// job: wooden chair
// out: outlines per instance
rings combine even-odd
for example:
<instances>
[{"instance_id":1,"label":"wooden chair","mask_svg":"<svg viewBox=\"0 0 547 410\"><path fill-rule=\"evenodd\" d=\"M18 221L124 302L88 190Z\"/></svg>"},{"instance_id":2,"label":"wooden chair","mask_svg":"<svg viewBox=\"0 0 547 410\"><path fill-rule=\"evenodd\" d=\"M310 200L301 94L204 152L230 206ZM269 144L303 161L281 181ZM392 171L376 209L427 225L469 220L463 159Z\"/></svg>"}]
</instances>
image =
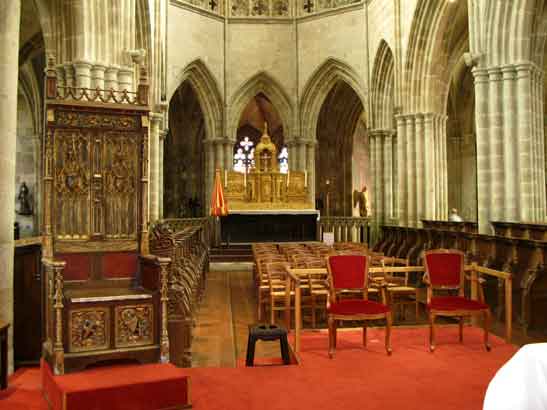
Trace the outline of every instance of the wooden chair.
<instances>
[{"instance_id":1,"label":"wooden chair","mask_svg":"<svg viewBox=\"0 0 547 410\"><path fill-rule=\"evenodd\" d=\"M57 86L54 64L49 61L46 82L46 130L44 135L43 178L44 195L43 262L45 268L44 293L45 297L44 310L45 331L42 356L51 366L55 375L81 369L96 362L120 359L147 362L169 362L169 344L167 324L168 283L168 267L170 259L150 255L148 245L148 135L149 113L146 81L140 81L138 98L132 101L124 91L126 102L112 101L106 104L96 100L93 104L62 97Z\"/></svg>"},{"instance_id":2,"label":"wooden chair","mask_svg":"<svg viewBox=\"0 0 547 410\"><path fill-rule=\"evenodd\" d=\"M418 298L419 288L416 286L410 283L408 271L401 274L391 273L386 273L385 278L387 285L388 299L395 312L399 312L394 307L401 307L400 313L404 320L405 317L405 306L413 305L415 310L415 317L417 322L419 315L419 305ZM384 260L384 267L391 266L408 266L409 264L407 259L392 258L386 257Z\"/></svg>"},{"instance_id":3,"label":"wooden chair","mask_svg":"<svg viewBox=\"0 0 547 410\"><path fill-rule=\"evenodd\" d=\"M285 279L275 279L277 278L270 279L266 271L266 264L275 262L287 264L287 262L284 256L280 254L271 254L267 255L264 255L259 258L256 263L258 272L256 288L257 286L257 306L258 310L257 314L259 323L262 320L265 309L268 305L270 293L272 286L281 289L285 289Z\"/></svg>"},{"instance_id":4,"label":"wooden chair","mask_svg":"<svg viewBox=\"0 0 547 410\"><path fill-rule=\"evenodd\" d=\"M392 352L390 339L392 318L390 309L385 303L385 293L382 287L382 297L383 303L368 300L368 289L370 258L366 256L356 255L339 255L329 257L327 265L329 276L329 286L330 294L327 307L329 335L329 358L333 357L335 351L337 334L337 321L359 320L363 321L381 319L386 319L385 349L389 356ZM362 290L362 298L358 298L338 300L338 295L342 290ZM363 329L363 345L366 346L367 327L365 322Z\"/></svg>"},{"instance_id":5,"label":"wooden chair","mask_svg":"<svg viewBox=\"0 0 547 410\"><path fill-rule=\"evenodd\" d=\"M484 296L480 280L478 284L479 294L479 300L473 300L465 297L464 292L465 279L473 280L464 273L464 253L458 250L450 249L437 249L427 251L424 253L425 269L424 281L428 287L427 294L427 309L429 313L430 331L430 352L435 351L435 329L434 324L436 316L459 317L459 340L463 343L463 320L464 316L482 315L484 328L484 342L487 352L491 349L488 339L489 326L491 314L488 306L484 302ZM433 296L435 290L453 291L457 292L457 296Z\"/></svg>"}]
</instances>

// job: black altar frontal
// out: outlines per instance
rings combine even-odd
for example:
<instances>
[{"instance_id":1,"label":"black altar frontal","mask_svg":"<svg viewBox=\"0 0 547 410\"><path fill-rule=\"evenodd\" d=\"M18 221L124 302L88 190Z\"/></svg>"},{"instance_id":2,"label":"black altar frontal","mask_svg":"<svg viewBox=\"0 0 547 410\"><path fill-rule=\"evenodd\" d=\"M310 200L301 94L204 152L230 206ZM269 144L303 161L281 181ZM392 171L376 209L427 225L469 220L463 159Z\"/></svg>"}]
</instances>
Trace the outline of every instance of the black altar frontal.
<instances>
[{"instance_id":1,"label":"black altar frontal","mask_svg":"<svg viewBox=\"0 0 547 410\"><path fill-rule=\"evenodd\" d=\"M226 216L221 218L221 230L222 242L227 243L279 242L306 241L312 241L316 240L317 230L317 222L319 215L319 211L313 210L256 210L251 211L245 210L231 212Z\"/></svg>"}]
</instances>

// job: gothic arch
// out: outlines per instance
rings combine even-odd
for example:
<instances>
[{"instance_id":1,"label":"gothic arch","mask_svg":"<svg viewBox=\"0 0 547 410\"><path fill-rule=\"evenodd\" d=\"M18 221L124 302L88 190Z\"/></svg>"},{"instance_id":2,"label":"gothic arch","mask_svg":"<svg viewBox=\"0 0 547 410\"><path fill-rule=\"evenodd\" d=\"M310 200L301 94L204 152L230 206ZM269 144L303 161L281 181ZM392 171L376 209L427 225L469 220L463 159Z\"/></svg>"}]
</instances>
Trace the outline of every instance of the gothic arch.
<instances>
[{"instance_id":1,"label":"gothic arch","mask_svg":"<svg viewBox=\"0 0 547 410\"><path fill-rule=\"evenodd\" d=\"M235 93L231 100L227 131L234 142L237 138L238 124L241 116L250 99L256 96L257 94L262 93L267 97L278 111L282 121L283 125L284 134L286 138L285 143L293 137L293 132L294 128L293 123L293 105L288 95L278 81L264 71L261 71L242 84Z\"/></svg>"},{"instance_id":2,"label":"gothic arch","mask_svg":"<svg viewBox=\"0 0 547 410\"><path fill-rule=\"evenodd\" d=\"M393 96L394 88L394 60L392 51L386 41L382 39L378 47L373 67L371 87L371 129L381 129L385 130L394 128Z\"/></svg>"},{"instance_id":3,"label":"gothic arch","mask_svg":"<svg viewBox=\"0 0 547 410\"><path fill-rule=\"evenodd\" d=\"M176 82L179 86L186 81L188 81L197 95L205 120L205 138L208 140L222 138L222 98L216 81L210 71L201 59L197 59L186 66L179 75ZM167 100L170 101L176 90L171 90Z\"/></svg>"},{"instance_id":4,"label":"gothic arch","mask_svg":"<svg viewBox=\"0 0 547 410\"><path fill-rule=\"evenodd\" d=\"M302 95L300 106L301 131L303 138L311 140L315 140L319 115L324 102L330 92L337 82L342 81L348 84L358 96L363 108L366 107L366 101L363 82L357 72L350 66L341 60L329 58L319 67L314 72L304 88Z\"/></svg>"},{"instance_id":5,"label":"gothic arch","mask_svg":"<svg viewBox=\"0 0 547 410\"><path fill-rule=\"evenodd\" d=\"M415 12L411 28L406 63L404 68L405 82L409 86L404 91L404 100L406 111L410 113L426 112L445 113L451 73L463 53L469 50L469 36L467 2L450 3L446 2L433 2L429 0L420 0Z\"/></svg>"}]
</instances>

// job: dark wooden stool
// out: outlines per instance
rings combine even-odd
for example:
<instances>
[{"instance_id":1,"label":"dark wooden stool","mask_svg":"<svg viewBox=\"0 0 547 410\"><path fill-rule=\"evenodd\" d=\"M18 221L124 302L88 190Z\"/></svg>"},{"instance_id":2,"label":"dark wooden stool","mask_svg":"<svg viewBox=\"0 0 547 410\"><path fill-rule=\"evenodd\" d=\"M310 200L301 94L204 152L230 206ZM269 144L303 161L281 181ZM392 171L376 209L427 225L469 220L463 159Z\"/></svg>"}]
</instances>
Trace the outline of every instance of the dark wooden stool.
<instances>
[{"instance_id":1,"label":"dark wooden stool","mask_svg":"<svg viewBox=\"0 0 547 410\"><path fill-rule=\"evenodd\" d=\"M254 366L254 359L256 340L271 341L279 340L280 342L281 355L284 363L286 365L290 364L289 347L288 345L287 332L286 328L280 326L268 324L258 324L254 325L249 325L249 331L246 360L246 366Z\"/></svg>"},{"instance_id":2,"label":"dark wooden stool","mask_svg":"<svg viewBox=\"0 0 547 410\"><path fill-rule=\"evenodd\" d=\"M8 381L8 332L9 324L7 323L0 322L0 389L6 389L8 384L7 379Z\"/></svg>"}]
</instances>

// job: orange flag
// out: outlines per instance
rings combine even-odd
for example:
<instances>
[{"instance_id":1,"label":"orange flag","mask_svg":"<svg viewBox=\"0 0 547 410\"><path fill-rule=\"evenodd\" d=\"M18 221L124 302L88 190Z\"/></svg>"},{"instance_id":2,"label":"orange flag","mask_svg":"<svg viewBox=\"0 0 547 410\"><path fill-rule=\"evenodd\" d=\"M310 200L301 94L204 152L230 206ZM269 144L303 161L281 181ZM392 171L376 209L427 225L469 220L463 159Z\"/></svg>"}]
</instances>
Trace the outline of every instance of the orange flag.
<instances>
[{"instance_id":1,"label":"orange flag","mask_svg":"<svg viewBox=\"0 0 547 410\"><path fill-rule=\"evenodd\" d=\"M220 169L216 169L214 185L212 194L211 203L210 216L226 216L228 213L228 207L224 197L223 188L220 175Z\"/></svg>"}]
</instances>

